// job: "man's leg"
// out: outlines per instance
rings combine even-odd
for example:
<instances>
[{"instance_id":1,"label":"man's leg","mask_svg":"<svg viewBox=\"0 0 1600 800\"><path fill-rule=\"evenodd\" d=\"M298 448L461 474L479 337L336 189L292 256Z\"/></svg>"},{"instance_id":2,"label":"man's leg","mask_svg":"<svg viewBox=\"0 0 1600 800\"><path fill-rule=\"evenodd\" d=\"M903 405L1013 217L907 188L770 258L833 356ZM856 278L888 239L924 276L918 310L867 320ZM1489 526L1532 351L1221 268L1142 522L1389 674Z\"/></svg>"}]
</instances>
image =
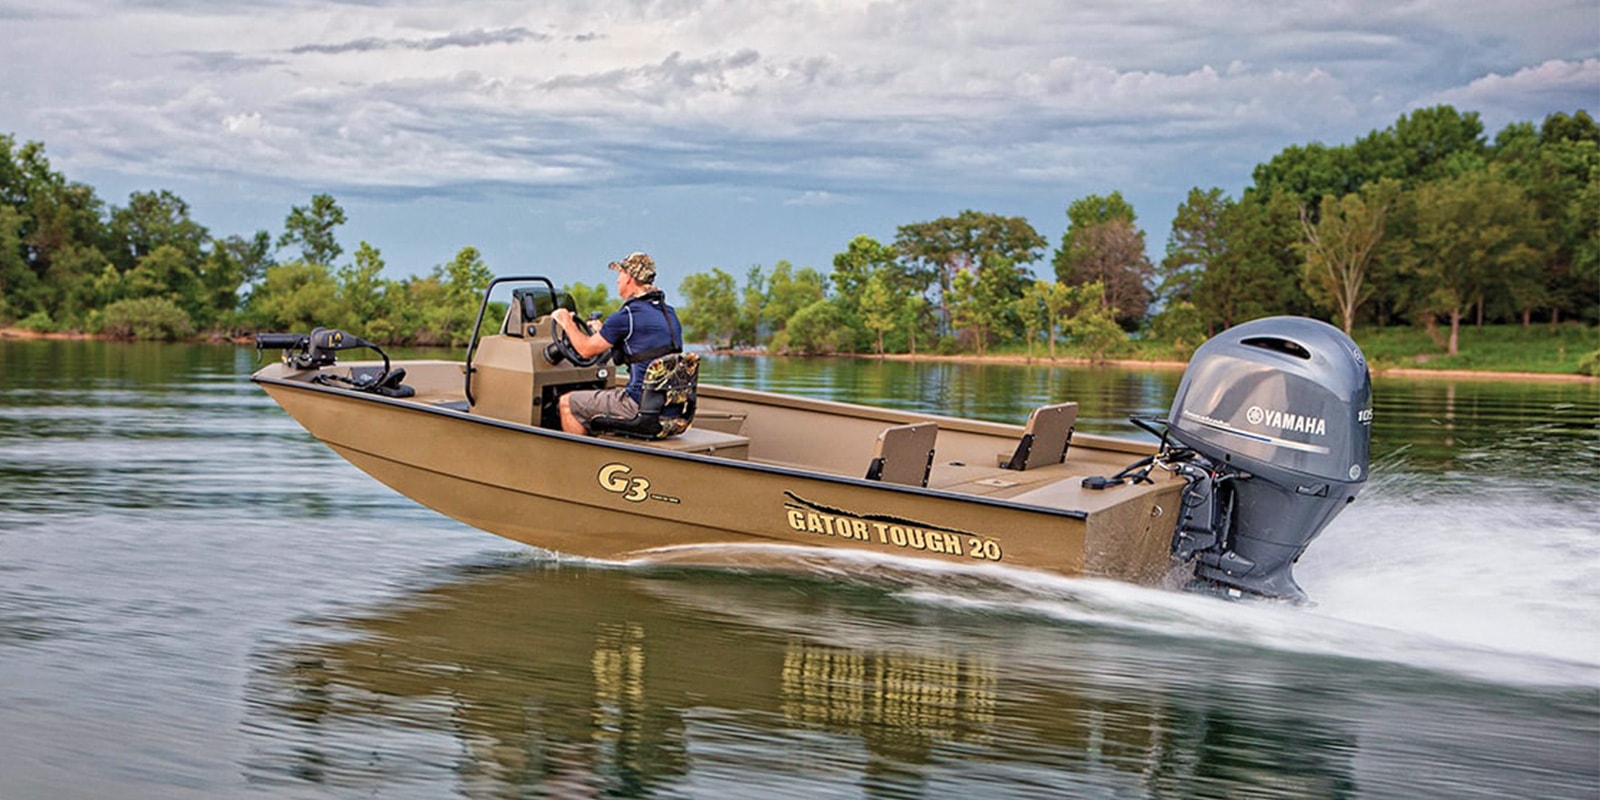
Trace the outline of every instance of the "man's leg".
<instances>
[{"instance_id":1,"label":"man's leg","mask_svg":"<svg viewBox=\"0 0 1600 800\"><path fill-rule=\"evenodd\" d=\"M587 422L596 417L603 416L627 419L638 415L638 405L625 391L623 386L600 390L577 390L561 395L558 405L563 431L578 434L588 433Z\"/></svg>"},{"instance_id":2,"label":"man's leg","mask_svg":"<svg viewBox=\"0 0 1600 800\"><path fill-rule=\"evenodd\" d=\"M558 406L562 429L565 432L576 434L587 434L588 430L571 409L570 398L570 393L560 395Z\"/></svg>"}]
</instances>

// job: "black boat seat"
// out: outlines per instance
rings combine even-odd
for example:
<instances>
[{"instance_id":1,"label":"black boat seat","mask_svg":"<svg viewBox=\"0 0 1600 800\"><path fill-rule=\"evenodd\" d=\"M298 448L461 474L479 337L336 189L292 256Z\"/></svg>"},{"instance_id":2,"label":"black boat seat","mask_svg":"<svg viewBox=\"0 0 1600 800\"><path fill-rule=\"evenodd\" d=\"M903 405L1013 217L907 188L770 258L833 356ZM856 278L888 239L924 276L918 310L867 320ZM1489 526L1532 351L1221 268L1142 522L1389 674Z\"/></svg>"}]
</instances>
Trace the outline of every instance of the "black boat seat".
<instances>
[{"instance_id":1,"label":"black boat seat","mask_svg":"<svg viewBox=\"0 0 1600 800\"><path fill-rule=\"evenodd\" d=\"M588 429L595 434L608 433L638 439L662 439L682 434L692 423L695 412L699 356L694 353L672 353L653 359L646 368L638 411L633 418L598 416L589 420Z\"/></svg>"},{"instance_id":2,"label":"black boat seat","mask_svg":"<svg viewBox=\"0 0 1600 800\"><path fill-rule=\"evenodd\" d=\"M872 460L865 477L870 480L926 487L934 458L934 447L938 425L932 421L888 427L878 435Z\"/></svg>"},{"instance_id":3,"label":"black boat seat","mask_svg":"<svg viewBox=\"0 0 1600 800\"><path fill-rule=\"evenodd\" d=\"M1074 429L1079 406L1075 401L1053 405L1041 406L1030 413L1022 436L1013 452L998 454L998 466L1012 470L1026 470L1064 462Z\"/></svg>"}]
</instances>

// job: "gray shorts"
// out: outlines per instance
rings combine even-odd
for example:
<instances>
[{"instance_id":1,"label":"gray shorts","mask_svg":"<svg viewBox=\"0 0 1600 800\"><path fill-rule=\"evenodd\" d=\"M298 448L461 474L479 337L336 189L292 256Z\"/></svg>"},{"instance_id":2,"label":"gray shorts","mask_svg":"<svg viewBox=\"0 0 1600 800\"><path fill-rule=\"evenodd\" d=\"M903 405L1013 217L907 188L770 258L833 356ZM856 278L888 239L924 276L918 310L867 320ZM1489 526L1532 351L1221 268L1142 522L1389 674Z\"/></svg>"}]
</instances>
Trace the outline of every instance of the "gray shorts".
<instances>
[{"instance_id":1,"label":"gray shorts","mask_svg":"<svg viewBox=\"0 0 1600 800\"><path fill-rule=\"evenodd\" d=\"M571 392L566 395L570 409L579 421L585 424L591 419L597 416L608 416L628 419L638 415L638 403L626 393L625 388L616 387L600 390L580 390Z\"/></svg>"}]
</instances>

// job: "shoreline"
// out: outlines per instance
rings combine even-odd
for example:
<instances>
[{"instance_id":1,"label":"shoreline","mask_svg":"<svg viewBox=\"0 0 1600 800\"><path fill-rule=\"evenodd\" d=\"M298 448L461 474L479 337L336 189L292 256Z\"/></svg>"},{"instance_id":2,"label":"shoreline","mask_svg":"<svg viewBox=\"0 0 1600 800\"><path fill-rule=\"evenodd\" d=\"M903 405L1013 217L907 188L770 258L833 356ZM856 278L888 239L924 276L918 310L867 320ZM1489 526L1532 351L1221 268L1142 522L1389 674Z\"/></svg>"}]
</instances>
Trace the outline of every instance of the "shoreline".
<instances>
[{"instance_id":1,"label":"shoreline","mask_svg":"<svg viewBox=\"0 0 1600 800\"><path fill-rule=\"evenodd\" d=\"M1058 366L1106 366L1131 369L1183 370L1188 362L1166 360L1112 359L1098 362L1088 359L1073 357L1059 357L1053 360L1047 356L1030 358L1018 355L926 354L838 354L830 357L910 361ZM1600 382L1600 378L1571 373L1445 369L1427 369L1411 367L1377 367L1368 363L1373 378L1445 378L1469 380L1498 380L1540 382L1567 382L1571 383ZM711 350L715 354L767 357L768 353L756 350Z\"/></svg>"},{"instance_id":2,"label":"shoreline","mask_svg":"<svg viewBox=\"0 0 1600 800\"><path fill-rule=\"evenodd\" d=\"M39 340L82 341L133 342L137 339L122 339L110 336L73 332L40 332L14 327L0 326L0 339ZM222 344L248 344L252 342L252 336L242 336L231 338L219 335L193 337L178 341L183 343Z\"/></svg>"},{"instance_id":3,"label":"shoreline","mask_svg":"<svg viewBox=\"0 0 1600 800\"><path fill-rule=\"evenodd\" d=\"M832 357L909 361L1059 366L1108 366L1131 369L1183 370L1187 362L1168 360L1114 359L1100 362L1074 357L1059 357L1053 360L1046 356L1030 358L1021 355L929 354L843 354ZM1368 363L1373 377L1476 380L1504 380L1508 381L1590 383L1600 381L1600 378L1572 373L1443 369L1424 369L1412 367L1376 367ZM0 327L0 339L43 340L90 340L119 341L109 337L80 333L42 333L14 327ZM705 352L723 355L778 357L760 350L710 350ZM216 337L187 341L217 344L250 344L250 337L233 338Z\"/></svg>"}]
</instances>

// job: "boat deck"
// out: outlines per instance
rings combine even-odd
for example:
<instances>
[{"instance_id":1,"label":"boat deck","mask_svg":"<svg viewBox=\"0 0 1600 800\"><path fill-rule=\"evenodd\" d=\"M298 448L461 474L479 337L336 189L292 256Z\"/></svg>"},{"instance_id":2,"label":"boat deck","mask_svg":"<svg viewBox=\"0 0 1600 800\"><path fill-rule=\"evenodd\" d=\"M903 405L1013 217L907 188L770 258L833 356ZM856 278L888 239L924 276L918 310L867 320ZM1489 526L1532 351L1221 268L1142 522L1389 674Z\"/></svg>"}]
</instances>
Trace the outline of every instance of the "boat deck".
<instances>
[{"instance_id":1,"label":"boat deck","mask_svg":"<svg viewBox=\"0 0 1600 800\"><path fill-rule=\"evenodd\" d=\"M1022 425L956 418L702 384L699 394L699 410L693 427L677 437L658 441L606 437L621 444L851 478L864 478L875 455L874 446L886 429L932 422L937 426L930 459L925 450L913 457L929 461L926 490L978 497L1039 507L1092 512L1115 505L1128 497L1129 484L1096 491L1082 487L1083 477L1113 474L1154 450L1152 444L1084 434L1073 435L1064 463L1049 463L1019 470L1000 466L1016 448L1026 429ZM405 402L471 413L464 396L461 363L445 361L407 361L407 382L417 393Z\"/></svg>"}]
</instances>

